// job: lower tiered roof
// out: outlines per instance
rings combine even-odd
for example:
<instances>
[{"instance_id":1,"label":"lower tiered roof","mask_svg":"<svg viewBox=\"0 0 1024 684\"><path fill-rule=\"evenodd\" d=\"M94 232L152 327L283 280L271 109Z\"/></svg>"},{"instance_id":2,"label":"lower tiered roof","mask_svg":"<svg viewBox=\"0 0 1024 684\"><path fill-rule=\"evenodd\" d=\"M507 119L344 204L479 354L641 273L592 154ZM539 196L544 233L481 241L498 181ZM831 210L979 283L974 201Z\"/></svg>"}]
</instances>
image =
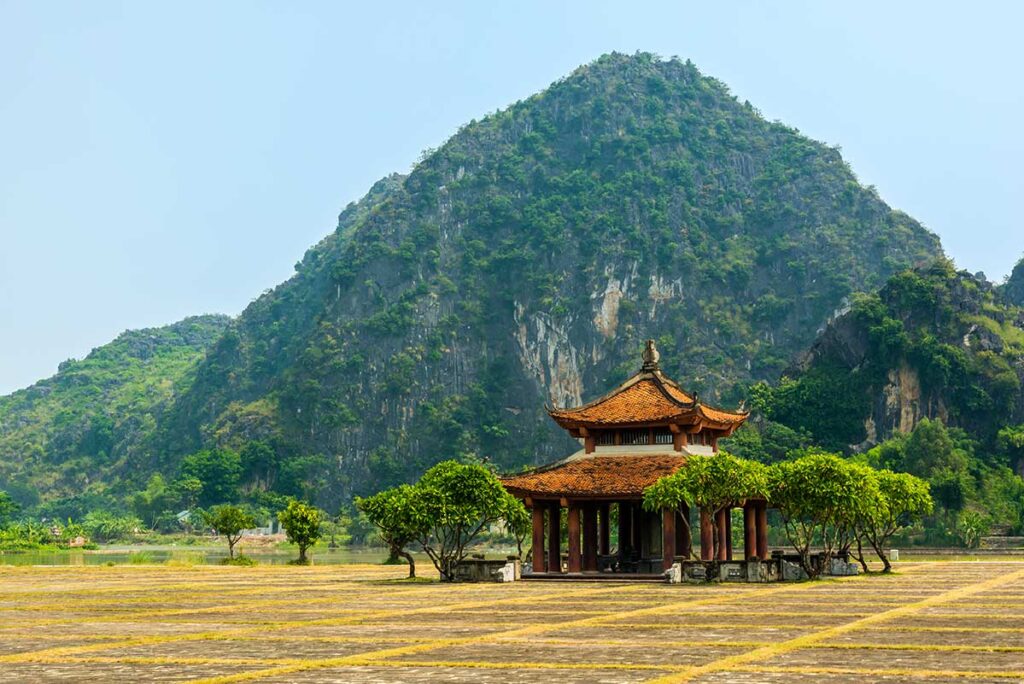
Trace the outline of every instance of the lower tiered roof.
<instances>
[{"instance_id":1,"label":"lower tiered roof","mask_svg":"<svg viewBox=\"0 0 1024 684\"><path fill-rule=\"evenodd\" d=\"M640 498L645 489L663 477L675 473L686 461L685 455L678 453L660 453L656 454L617 454L613 455L577 454L565 460L518 474L502 477L501 481L507 490L517 496L539 498L580 497L607 498Z\"/></svg>"}]
</instances>

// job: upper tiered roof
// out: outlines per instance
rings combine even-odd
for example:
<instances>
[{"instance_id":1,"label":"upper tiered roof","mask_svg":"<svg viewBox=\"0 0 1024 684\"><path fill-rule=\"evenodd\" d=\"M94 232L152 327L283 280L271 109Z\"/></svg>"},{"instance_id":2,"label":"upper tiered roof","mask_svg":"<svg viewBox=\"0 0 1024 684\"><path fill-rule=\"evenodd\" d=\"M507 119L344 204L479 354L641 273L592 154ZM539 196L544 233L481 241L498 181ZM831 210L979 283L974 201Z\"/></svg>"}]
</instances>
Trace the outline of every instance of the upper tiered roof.
<instances>
[{"instance_id":1,"label":"upper tiered roof","mask_svg":"<svg viewBox=\"0 0 1024 684\"><path fill-rule=\"evenodd\" d=\"M580 407L564 409L548 409L549 414L562 428L599 428L662 425L671 424L704 427L732 431L748 418L748 412L732 412L702 404L696 396L688 393L661 372L658 362L660 356L652 340L648 340L643 355L643 365L641 370L609 393Z\"/></svg>"}]
</instances>

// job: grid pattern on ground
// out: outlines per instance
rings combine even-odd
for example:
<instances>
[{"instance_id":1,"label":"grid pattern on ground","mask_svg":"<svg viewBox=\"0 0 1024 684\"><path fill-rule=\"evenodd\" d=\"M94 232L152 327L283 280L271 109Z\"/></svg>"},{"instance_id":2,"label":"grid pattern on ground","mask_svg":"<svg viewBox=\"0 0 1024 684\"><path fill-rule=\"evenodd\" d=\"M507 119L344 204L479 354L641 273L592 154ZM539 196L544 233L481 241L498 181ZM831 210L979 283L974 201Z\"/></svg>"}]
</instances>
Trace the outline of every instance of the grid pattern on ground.
<instances>
[{"instance_id":1,"label":"grid pattern on ground","mask_svg":"<svg viewBox=\"0 0 1024 684\"><path fill-rule=\"evenodd\" d=\"M431 681L572 682L799 681L805 679L911 681L1024 681L1024 562L970 563L938 562L901 565L897 574L785 585L670 586L653 584L543 583L438 585L400 582L401 568L382 566L280 567L0 567L0 681L146 681L257 682L311 681L332 682Z\"/></svg>"}]
</instances>

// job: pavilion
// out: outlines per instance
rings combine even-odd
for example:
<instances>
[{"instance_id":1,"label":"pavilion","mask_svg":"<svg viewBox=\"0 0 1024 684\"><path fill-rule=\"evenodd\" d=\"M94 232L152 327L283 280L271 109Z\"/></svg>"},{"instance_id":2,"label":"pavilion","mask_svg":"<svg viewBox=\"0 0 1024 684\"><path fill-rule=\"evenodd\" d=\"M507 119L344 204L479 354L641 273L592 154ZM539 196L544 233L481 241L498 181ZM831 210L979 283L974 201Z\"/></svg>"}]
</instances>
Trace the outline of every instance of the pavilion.
<instances>
[{"instance_id":1,"label":"pavilion","mask_svg":"<svg viewBox=\"0 0 1024 684\"><path fill-rule=\"evenodd\" d=\"M546 575L584 573L622 573L659 574L684 558L678 555L690 547L690 512L667 509L655 513L642 509L643 492L649 485L681 468L688 455L712 455L718 451L718 440L732 434L749 417L745 411L730 412L701 403L696 395L687 393L659 370L659 354L652 340L646 342L641 370L606 395L577 408L548 409L549 415L582 444L581 449L564 460L501 478L503 485L532 511L533 574ZM708 512L699 511L700 551L702 560L732 560L731 510L722 510L714 527ZM768 558L766 501L735 502L744 509L744 560ZM563 508L566 512L568 548L564 567L561 547ZM610 547L613 506L617 519L617 548ZM719 533L718 559L712 559L715 526Z\"/></svg>"}]
</instances>

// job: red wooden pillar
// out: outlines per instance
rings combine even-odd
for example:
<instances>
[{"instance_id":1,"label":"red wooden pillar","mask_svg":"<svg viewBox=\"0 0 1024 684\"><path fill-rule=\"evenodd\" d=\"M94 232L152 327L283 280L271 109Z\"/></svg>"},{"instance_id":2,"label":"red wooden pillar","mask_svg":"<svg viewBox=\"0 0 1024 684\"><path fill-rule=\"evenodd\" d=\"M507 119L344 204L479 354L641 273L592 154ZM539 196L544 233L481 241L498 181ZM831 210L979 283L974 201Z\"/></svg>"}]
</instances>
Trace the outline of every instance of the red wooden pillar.
<instances>
[{"instance_id":1,"label":"red wooden pillar","mask_svg":"<svg viewBox=\"0 0 1024 684\"><path fill-rule=\"evenodd\" d=\"M532 511L532 555L534 572L545 572L546 568L546 559L544 553L544 509L540 504L535 502Z\"/></svg>"},{"instance_id":2,"label":"red wooden pillar","mask_svg":"<svg viewBox=\"0 0 1024 684\"><path fill-rule=\"evenodd\" d=\"M548 532L548 553L547 572L562 573L560 546L561 532L561 509L559 503L555 502L549 509Z\"/></svg>"},{"instance_id":3,"label":"red wooden pillar","mask_svg":"<svg viewBox=\"0 0 1024 684\"><path fill-rule=\"evenodd\" d=\"M768 560L768 549L767 532L768 528L767 519L767 504L764 500L757 503L756 519L757 525L757 533L756 544L758 559L763 560Z\"/></svg>"},{"instance_id":4,"label":"red wooden pillar","mask_svg":"<svg viewBox=\"0 0 1024 684\"><path fill-rule=\"evenodd\" d=\"M743 506L744 518L744 556L746 560L758 559L757 542L756 502L749 501Z\"/></svg>"},{"instance_id":5,"label":"red wooden pillar","mask_svg":"<svg viewBox=\"0 0 1024 684\"><path fill-rule=\"evenodd\" d=\"M710 513L706 510L702 508L700 511L700 534L701 560L709 561L713 559L713 546L714 542L712 521Z\"/></svg>"},{"instance_id":6,"label":"red wooden pillar","mask_svg":"<svg viewBox=\"0 0 1024 684\"><path fill-rule=\"evenodd\" d=\"M733 560L733 547L732 524L732 508L727 508L724 513L725 521L725 536L726 560L731 561Z\"/></svg>"},{"instance_id":7,"label":"red wooden pillar","mask_svg":"<svg viewBox=\"0 0 1024 684\"><path fill-rule=\"evenodd\" d=\"M631 535L632 548L635 553L642 556L646 545L644 539L644 512L641 506L635 503L631 503L632 512L631 517L632 528Z\"/></svg>"},{"instance_id":8,"label":"red wooden pillar","mask_svg":"<svg viewBox=\"0 0 1024 684\"><path fill-rule=\"evenodd\" d=\"M662 510L662 531L663 535L662 544L663 569L668 569L672 567L676 553L675 545L676 537L676 528L675 526L677 513L674 509L666 508Z\"/></svg>"},{"instance_id":9,"label":"red wooden pillar","mask_svg":"<svg viewBox=\"0 0 1024 684\"><path fill-rule=\"evenodd\" d=\"M631 505L627 502L618 502L618 552L620 557L632 548L631 533L632 529L631 512Z\"/></svg>"},{"instance_id":10,"label":"red wooden pillar","mask_svg":"<svg viewBox=\"0 0 1024 684\"><path fill-rule=\"evenodd\" d=\"M689 526L689 507L683 504L682 510L677 510L675 524L676 528L675 551L676 555L686 555L691 544L691 534Z\"/></svg>"},{"instance_id":11,"label":"red wooden pillar","mask_svg":"<svg viewBox=\"0 0 1024 684\"><path fill-rule=\"evenodd\" d=\"M727 560L727 524L728 510L723 508L718 511L716 515L716 522L718 541L718 545L717 560L722 561Z\"/></svg>"},{"instance_id":12,"label":"red wooden pillar","mask_svg":"<svg viewBox=\"0 0 1024 684\"><path fill-rule=\"evenodd\" d=\"M583 548L582 571L595 572L597 571L598 532L597 527L597 506L592 503L588 503L583 506Z\"/></svg>"},{"instance_id":13,"label":"red wooden pillar","mask_svg":"<svg viewBox=\"0 0 1024 684\"><path fill-rule=\"evenodd\" d=\"M570 502L568 508L568 572L573 573L579 573L582 569L580 544L581 540L580 509L578 504Z\"/></svg>"},{"instance_id":14,"label":"red wooden pillar","mask_svg":"<svg viewBox=\"0 0 1024 684\"><path fill-rule=\"evenodd\" d=\"M599 546L598 551L600 555L610 555L610 503L602 503L599 509Z\"/></svg>"}]
</instances>

